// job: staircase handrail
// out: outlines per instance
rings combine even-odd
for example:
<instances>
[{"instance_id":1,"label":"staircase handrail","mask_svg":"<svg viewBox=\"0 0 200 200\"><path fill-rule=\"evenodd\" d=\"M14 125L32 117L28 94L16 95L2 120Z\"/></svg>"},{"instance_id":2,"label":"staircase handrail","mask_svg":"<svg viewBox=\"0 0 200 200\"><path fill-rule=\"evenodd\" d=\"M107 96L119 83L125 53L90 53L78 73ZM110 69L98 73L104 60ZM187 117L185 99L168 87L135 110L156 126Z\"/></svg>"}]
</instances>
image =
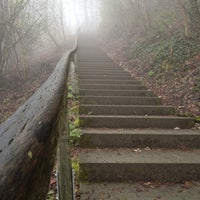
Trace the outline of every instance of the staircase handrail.
<instances>
[{"instance_id":1,"label":"staircase handrail","mask_svg":"<svg viewBox=\"0 0 200 200\"><path fill-rule=\"evenodd\" d=\"M16 112L3 123L0 126L0 200L36 200L44 199L48 190L49 180L54 163L57 151L57 147L61 148L60 142L66 133L67 121L65 117L67 112L66 108L67 102L66 98L67 92L67 80L70 63L71 58L72 59L77 47L77 39L74 46L74 47L63 55L57 64L53 72L47 80L23 105L18 108ZM61 165L59 169L63 169Z\"/></svg>"}]
</instances>

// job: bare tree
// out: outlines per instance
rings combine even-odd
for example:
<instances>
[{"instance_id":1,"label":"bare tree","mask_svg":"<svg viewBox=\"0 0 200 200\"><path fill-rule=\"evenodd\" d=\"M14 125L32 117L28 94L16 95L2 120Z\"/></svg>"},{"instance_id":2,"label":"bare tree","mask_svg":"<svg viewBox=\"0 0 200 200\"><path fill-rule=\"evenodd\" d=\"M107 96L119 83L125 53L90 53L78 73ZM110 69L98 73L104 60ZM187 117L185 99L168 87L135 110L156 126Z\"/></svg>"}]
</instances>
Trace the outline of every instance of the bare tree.
<instances>
[{"instance_id":1,"label":"bare tree","mask_svg":"<svg viewBox=\"0 0 200 200\"><path fill-rule=\"evenodd\" d=\"M35 0L11 0L7 1L3 0L0 0L0 76L2 76L8 71L14 68L20 73L23 71L27 71L32 53L33 47L36 43L40 44L39 40L42 40L45 36L49 36L50 40L59 48L65 41L65 28L63 12L63 0L59 0L56 4L54 0L43 0L39 1Z\"/></svg>"}]
</instances>

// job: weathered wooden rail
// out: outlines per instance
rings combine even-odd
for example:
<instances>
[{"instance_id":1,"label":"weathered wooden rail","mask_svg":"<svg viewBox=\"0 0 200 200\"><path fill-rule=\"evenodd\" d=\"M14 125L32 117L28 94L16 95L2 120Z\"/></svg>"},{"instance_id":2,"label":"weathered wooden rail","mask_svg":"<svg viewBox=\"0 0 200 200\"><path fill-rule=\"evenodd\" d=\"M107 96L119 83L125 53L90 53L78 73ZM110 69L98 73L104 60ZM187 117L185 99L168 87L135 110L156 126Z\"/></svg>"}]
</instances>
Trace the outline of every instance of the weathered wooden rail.
<instances>
[{"instance_id":1,"label":"weathered wooden rail","mask_svg":"<svg viewBox=\"0 0 200 200\"><path fill-rule=\"evenodd\" d=\"M66 110L67 102L67 80L70 63L76 49L77 41L72 50L65 53L58 63L54 71L48 79L35 94L20 107L18 109L11 117L0 126L0 200L37 200L44 199L48 190L48 186L51 173L54 163L57 151L59 148L59 154L58 158L59 164L59 196L61 200L68 199L72 199L73 194L72 194L70 161L66 139L67 135L67 108Z\"/></svg>"}]
</instances>

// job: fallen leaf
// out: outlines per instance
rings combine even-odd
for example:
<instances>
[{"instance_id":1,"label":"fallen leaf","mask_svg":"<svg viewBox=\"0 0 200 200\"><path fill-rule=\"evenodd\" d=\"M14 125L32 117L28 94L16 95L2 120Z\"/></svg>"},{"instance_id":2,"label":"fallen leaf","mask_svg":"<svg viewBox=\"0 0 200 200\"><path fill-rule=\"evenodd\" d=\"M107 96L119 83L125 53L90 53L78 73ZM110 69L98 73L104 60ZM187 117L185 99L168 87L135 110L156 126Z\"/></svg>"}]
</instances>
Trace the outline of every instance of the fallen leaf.
<instances>
[{"instance_id":1,"label":"fallen leaf","mask_svg":"<svg viewBox=\"0 0 200 200\"><path fill-rule=\"evenodd\" d=\"M137 148L137 149L132 150L135 152L141 152L141 149Z\"/></svg>"},{"instance_id":2,"label":"fallen leaf","mask_svg":"<svg viewBox=\"0 0 200 200\"><path fill-rule=\"evenodd\" d=\"M28 154L27 154L30 159L32 159L33 156L32 151L29 151Z\"/></svg>"}]
</instances>

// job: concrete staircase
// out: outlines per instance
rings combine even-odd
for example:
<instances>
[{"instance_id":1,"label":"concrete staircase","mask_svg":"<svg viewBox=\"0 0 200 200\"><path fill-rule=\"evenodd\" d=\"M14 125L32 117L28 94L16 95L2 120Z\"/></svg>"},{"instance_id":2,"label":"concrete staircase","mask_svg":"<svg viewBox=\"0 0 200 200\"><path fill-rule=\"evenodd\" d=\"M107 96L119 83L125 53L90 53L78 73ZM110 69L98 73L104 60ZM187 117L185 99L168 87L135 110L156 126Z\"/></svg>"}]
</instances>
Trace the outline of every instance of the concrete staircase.
<instances>
[{"instance_id":1,"label":"concrete staircase","mask_svg":"<svg viewBox=\"0 0 200 200\"><path fill-rule=\"evenodd\" d=\"M174 108L162 104L162 100L157 97L140 82L131 77L131 76L117 65L100 50L91 39L85 38L79 39L78 54L79 95L80 101L80 122L83 129L83 135L81 139L80 168L82 180L81 187L81 199L161 199L185 199L200 199L200 186L192 183L190 188L183 195L178 192L184 183L184 181L200 180L200 131L190 130L193 126L193 119L188 117L177 117ZM182 184L171 185L161 184L157 187L152 188L153 182L169 182L178 183L183 182ZM173 191L174 196L171 196ZM163 197L163 190L165 194Z\"/></svg>"}]
</instances>

